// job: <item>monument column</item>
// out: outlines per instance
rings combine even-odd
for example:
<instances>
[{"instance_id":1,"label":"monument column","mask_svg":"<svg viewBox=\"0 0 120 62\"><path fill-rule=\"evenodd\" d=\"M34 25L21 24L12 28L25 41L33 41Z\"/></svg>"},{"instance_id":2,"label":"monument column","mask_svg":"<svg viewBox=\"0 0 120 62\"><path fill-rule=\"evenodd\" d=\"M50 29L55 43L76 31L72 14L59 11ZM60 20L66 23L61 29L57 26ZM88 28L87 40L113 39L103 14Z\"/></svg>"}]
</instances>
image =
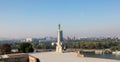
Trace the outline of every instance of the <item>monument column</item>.
<instances>
[{"instance_id":1,"label":"monument column","mask_svg":"<svg viewBox=\"0 0 120 62\"><path fill-rule=\"evenodd\" d=\"M58 36L57 41L56 52L58 53L62 53L62 49L61 42L61 34L62 36L60 28L60 23L58 26Z\"/></svg>"}]
</instances>

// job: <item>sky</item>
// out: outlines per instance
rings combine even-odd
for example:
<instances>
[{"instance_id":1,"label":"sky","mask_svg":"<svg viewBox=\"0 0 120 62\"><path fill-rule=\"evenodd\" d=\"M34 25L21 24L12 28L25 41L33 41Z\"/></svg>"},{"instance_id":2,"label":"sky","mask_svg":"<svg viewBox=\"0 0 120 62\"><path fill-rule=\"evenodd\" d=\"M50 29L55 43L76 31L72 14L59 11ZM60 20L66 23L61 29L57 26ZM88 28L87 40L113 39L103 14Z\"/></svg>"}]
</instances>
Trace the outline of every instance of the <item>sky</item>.
<instances>
[{"instance_id":1,"label":"sky","mask_svg":"<svg viewBox=\"0 0 120 62\"><path fill-rule=\"evenodd\" d=\"M57 32L58 24L61 24L61 28L63 31L64 38L65 37L69 36L84 37L120 37L120 0L0 0L0 38L15 38L34 37L42 37L51 36L55 37L57 36Z\"/></svg>"}]
</instances>

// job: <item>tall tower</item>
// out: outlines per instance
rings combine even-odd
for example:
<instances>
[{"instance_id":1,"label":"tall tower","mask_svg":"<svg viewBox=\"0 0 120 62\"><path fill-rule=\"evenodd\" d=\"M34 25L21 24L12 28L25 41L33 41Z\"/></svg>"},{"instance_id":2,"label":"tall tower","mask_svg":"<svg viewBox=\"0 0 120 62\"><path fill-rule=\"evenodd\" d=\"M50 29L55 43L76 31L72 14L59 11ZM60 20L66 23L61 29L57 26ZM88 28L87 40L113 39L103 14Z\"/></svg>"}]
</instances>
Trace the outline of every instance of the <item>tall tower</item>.
<instances>
[{"instance_id":1,"label":"tall tower","mask_svg":"<svg viewBox=\"0 0 120 62\"><path fill-rule=\"evenodd\" d=\"M62 48L61 44L63 33L62 35L62 30L60 28L60 23L58 26L58 36L57 41L56 52L58 53L62 53Z\"/></svg>"}]
</instances>

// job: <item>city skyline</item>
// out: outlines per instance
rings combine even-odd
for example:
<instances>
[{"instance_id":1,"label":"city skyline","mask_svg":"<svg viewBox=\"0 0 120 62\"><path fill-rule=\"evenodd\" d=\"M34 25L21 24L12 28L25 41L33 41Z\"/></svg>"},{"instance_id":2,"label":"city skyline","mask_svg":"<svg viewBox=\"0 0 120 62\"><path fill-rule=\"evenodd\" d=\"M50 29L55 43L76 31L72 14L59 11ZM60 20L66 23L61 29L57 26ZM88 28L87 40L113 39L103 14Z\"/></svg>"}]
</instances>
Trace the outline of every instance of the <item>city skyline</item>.
<instances>
[{"instance_id":1,"label":"city skyline","mask_svg":"<svg viewBox=\"0 0 120 62\"><path fill-rule=\"evenodd\" d=\"M79 0L81 1L75 0L52 0L38 1L20 0L12 1L7 0L5 1L1 0L0 3L0 38L16 38L35 37L41 37L50 36L57 37L57 25L60 24L62 25L62 29L64 32L64 37L68 36L85 37L120 37L120 17L119 19L120 13L120 1L118 0Z\"/></svg>"}]
</instances>

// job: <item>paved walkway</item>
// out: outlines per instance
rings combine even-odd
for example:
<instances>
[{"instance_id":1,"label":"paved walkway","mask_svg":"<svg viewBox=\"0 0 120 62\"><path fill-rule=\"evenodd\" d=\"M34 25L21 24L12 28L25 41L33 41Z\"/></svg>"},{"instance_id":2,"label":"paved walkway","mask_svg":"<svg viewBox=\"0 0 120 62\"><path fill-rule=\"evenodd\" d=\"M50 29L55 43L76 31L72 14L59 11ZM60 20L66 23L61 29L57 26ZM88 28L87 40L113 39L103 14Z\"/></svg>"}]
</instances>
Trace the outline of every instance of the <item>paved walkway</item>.
<instances>
[{"instance_id":1,"label":"paved walkway","mask_svg":"<svg viewBox=\"0 0 120 62\"><path fill-rule=\"evenodd\" d=\"M71 53L63 53L59 54L61 53L51 52L45 52L41 53L35 53L29 54L36 57L40 59L40 62L120 62L120 60L115 60L107 59L93 58L84 57L84 58L77 57L77 54L75 53L69 52Z\"/></svg>"}]
</instances>

